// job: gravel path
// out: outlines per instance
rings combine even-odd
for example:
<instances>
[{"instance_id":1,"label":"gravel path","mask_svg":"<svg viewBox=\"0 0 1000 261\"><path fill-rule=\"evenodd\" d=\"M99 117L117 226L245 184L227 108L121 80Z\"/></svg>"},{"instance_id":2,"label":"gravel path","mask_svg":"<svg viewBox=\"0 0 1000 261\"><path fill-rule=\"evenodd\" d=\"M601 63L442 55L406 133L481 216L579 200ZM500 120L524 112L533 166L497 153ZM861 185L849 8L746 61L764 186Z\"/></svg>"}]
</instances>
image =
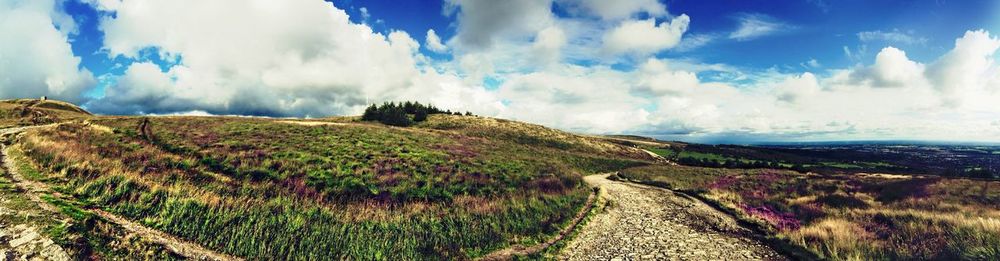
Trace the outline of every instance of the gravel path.
<instances>
[{"instance_id":1,"label":"gravel path","mask_svg":"<svg viewBox=\"0 0 1000 261\"><path fill-rule=\"evenodd\" d=\"M749 233L744 229L738 226L732 218L715 210L701 202L663 189L641 185L607 180L609 174L586 176L584 180L592 186L602 186L606 191L606 196L610 203L606 210L593 218L564 250L558 259L567 260L782 260L786 259L764 244L735 235Z\"/></svg>"}]
</instances>

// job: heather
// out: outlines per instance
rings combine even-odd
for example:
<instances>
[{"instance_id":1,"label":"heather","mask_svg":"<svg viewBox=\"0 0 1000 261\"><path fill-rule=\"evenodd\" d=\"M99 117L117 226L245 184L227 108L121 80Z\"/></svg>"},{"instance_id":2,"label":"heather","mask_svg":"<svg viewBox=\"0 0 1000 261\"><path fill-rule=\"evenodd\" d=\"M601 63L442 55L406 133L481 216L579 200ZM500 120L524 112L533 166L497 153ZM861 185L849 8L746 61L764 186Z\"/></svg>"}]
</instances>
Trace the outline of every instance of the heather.
<instances>
[{"instance_id":1,"label":"heather","mask_svg":"<svg viewBox=\"0 0 1000 261\"><path fill-rule=\"evenodd\" d=\"M1000 182L936 177L874 174L805 174L789 171L765 169L716 169L680 166L647 166L628 169L619 174L620 178L642 182L692 193L715 202L745 219L760 225L771 234L792 244L806 248L821 257L839 260L877 259L892 260L906 259L973 260L994 260L1000 257Z\"/></svg>"},{"instance_id":2,"label":"heather","mask_svg":"<svg viewBox=\"0 0 1000 261\"><path fill-rule=\"evenodd\" d=\"M370 259L470 259L510 245L536 243L559 231L584 203L590 190L581 183L581 175L647 164L640 151L584 137L570 139L558 147L466 131L485 120L471 116L433 115L415 128L391 128L377 123L209 117L118 118L97 118L29 131L12 150L33 161L40 171L33 179L47 183L84 208L99 208L229 254L252 259L306 259L325 258ZM576 136L556 131L543 131L532 127L507 131L504 135L533 130L572 137ZM428 127L462 123L468 129L447 129Z\"/></svg>"}]
</instances>

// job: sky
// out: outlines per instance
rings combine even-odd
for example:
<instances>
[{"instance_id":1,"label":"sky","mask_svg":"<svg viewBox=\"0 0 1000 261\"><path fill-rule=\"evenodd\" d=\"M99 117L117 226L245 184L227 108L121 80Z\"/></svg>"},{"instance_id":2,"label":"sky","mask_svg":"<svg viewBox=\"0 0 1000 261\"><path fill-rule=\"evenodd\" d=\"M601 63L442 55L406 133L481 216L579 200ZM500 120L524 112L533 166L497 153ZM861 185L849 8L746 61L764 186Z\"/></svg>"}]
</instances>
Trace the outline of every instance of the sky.
<instances>
[{"instance_id":1,"label":"sky","mask_svg":"<svg viewBox=\"0 0 1000 261\"><path fill-rule=\"evenodd\" d=\"M367 104L389 101L414 100L485 116L531 122L578 133L646 135L663 139L713 143L740 143L861 140L1000 141L1000 10L1000 0L741 0L614 0L424 0L402 1L378 0L212 0L0 0L0 98L50 97L77 103L96 113L112 115L244 115L282 117L317 117L359 114Z\"/></svg>"}]
</instances>

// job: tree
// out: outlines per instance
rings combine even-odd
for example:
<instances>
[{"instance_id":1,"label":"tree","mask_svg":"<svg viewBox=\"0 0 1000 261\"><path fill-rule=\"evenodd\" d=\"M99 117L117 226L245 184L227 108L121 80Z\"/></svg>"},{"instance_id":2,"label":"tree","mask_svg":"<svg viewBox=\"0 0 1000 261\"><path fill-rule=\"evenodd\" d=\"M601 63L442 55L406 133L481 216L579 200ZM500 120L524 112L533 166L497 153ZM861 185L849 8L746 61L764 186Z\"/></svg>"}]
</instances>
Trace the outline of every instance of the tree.
<instances>
[{"instance_id":1,"label":"tree","mask_svg":"<svg viewBox=\"0 0 1000 261\"><path fill-rule=\"evenodd\" d=\"M474 115L470 112L468 110L465 114L465 116L472 116Z\"/></svg>"},{"instance_id":2,"label":"tree","mask_svg":"<svg viewBox=\"0 0 1000 261\"><path fill-rule=\"evenodd\" d=\"M380 119L381 118L379 114L379 109L375 104L371 104L370 106L365 109L364 113L361 118L362 121L376 121Z\"/></svg>"},{"instance_id":3,"label":"tree","mask_svg":"<svg viewBox=\"0 0 1000 261\"><path fill-rule=\"evenodd\" d=\"M428 109L422 107L418 108L417 108L414 114L413 121L417 122L421 122L427 120L428 114Z\"/></svg>"},{"instance_id":4,"label":"tree","mask_svg":"<svg viewBox=\"0 0 1000 261\"><path fill-rule=\"evenodd\" d=\"M404 127L411 125L413 123L408 116L405 111L403 107L399 106L391 105L386 108L382 113L380 122L387 125L397 126Z\"/></svg>"}]
</instances>

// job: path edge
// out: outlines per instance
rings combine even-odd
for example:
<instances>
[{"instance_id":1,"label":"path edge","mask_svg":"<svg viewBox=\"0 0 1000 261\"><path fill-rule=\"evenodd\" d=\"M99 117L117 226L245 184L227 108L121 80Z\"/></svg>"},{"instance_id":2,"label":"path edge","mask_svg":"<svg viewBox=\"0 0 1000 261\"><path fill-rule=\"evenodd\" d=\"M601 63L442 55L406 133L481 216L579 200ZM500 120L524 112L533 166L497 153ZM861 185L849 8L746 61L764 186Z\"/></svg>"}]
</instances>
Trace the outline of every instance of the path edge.
<instances>
[{"instance_id":1,"label":"path edge","mask_svg":"<svg viewBox=\"0 0 1000 261\"><path fill-rule=\"evenodd\" d=\"M556 235L544 242L531 246L527 247L520 245L515 245L492 252L475 260L491 261L502 260L511 260L517 257L522 257L545 253L555 247L560 249L565 246L560 244L572 239L587 222L590 218L596 214L597 210L601 210L607 204L604 195L606 192L602 186L592 187L585 204L574 217L570 224L565 227Z\"/></svg>"},{"instance_id":2,"label":"path edge","mask_svg":"<svg viewBox=\"0 0 1000 261\"><path fill-rule=\"evenodd\" d=\"M795 244L784 238L777 237L771 232L760 225L747 219L732 209L695 191L673 189L656 182L646 182L624 178L615 173L608 178L616 181L643 185L664 190L699 201L718 211L722 212L736 220L737 224L753 232L745 235L744 235L770 246L773 250L793 260L826 260L810 250Z\"/></svg>"}]
</instances>

